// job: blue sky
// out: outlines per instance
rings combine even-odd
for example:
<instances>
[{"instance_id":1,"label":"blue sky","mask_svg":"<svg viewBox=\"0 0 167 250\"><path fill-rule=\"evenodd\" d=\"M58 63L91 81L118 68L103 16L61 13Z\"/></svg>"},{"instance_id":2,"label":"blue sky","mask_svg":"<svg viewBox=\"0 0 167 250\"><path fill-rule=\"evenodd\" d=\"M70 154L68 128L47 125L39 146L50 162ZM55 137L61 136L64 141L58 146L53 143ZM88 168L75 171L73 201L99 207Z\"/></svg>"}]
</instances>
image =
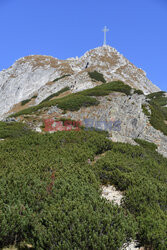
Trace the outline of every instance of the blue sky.
<instances>
[{"instance_id":1,"label":"blue sky","mask_svg":"<svg viewBox=\"0 0 167 250\"><path fill-rule=\"evenodd\" d=\"M103 43L103 37L102 28L106 25L110 30L107 35L107 43L111 46L115 48L134 64L146 71L149 79L163 90L167 91L167 0L73 0L0 0L0 70L10 67L18 58L28 55L36 54L49 55L62 59L83 55L86 51L102 45Z\"/></svg>"}]
</instances>

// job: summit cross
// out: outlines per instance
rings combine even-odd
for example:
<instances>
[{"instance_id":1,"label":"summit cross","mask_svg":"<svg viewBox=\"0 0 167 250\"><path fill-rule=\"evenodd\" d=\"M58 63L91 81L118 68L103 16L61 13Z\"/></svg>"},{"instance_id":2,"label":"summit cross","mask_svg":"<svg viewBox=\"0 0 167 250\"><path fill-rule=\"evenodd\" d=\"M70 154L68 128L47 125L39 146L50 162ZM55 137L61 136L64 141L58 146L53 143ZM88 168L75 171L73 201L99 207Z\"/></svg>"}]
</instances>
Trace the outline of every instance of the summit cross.
<instances>
[{"instance_id":1,"label":"summit cross","mask_svg":"<svg viewBox=\"0 0 167 250\"><path fill-rule=\"evenodd\" d=\"M103 46L107 45L106 44L106 33L110 30L108 29L107 29L106 25L102 31L104 32L104 41Z\"/></svg>"}]
</instances>

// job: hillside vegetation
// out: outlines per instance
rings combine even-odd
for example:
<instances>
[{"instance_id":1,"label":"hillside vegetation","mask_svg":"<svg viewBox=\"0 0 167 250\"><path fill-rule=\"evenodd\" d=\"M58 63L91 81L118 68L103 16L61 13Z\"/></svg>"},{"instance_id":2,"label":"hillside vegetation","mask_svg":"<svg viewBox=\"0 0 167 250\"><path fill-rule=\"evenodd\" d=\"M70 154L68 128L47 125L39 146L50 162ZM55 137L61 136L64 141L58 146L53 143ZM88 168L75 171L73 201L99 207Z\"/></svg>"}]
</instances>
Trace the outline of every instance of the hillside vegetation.
<instances>
[{"instance_id":1,"label":"hillside vegetation","mask_svg":"<svg viewBox=\"0 0 167 250\"><path fill-rule=\"evenodd\" d=\"M165 96L165 92L163 91L159 91L161 92L156 92L148 95L149 104L148 108L151 110L151 114L147 111L147 107L145 105L143 108L144 113L148 116L151 124L154 128L159 130L165 134L163 135L167 135L167 123L164 122L167 121L167 96Z\"/></svg>"},{"instance_id":2,"label":"hillside vegetation","mask_svg":"<svg viewBox=\"0 0 167 250\"><path fill-rule=\"evenodd\" d=\"M55 93L52 94L42 101L42 103L48 101L54 97L56 97L60 95L60 94L65 92L71 89L69 87L65 87L63 88L59 91Z\"/></svg>"},{"instance_id":3,"label":"hillside vegetation","mask_svg":"<svg viewBox=\"0 0 167 250\"><path fill-rule=\"evenodd\" d=\"M16 123L7 124L1 123L1 138L8 138L0 143L0 248L14 244L22 249L26 249L26 244L31 244L34 249L119 249L126 242L136 239L143 245L150 246L157 250L167 249L167 188L166 184L167 174L167 160L157 153L155 145L138 139L137 142L142 146L136 146L120 143L114 143L106 138L106 133L94 131L64 131L51 134L38 134L29 130L20 129L27 132L17 136L13 136L20 125ZM124 192L124 199L121 207L108 202L101 196L100 188L101 184L111 184ZM96 155L100 155L106 152L95 164L88 164L88 158L93 162ZM8 125L10 129L11 136L7 130Z\"/></svg>"},{"instance_id":4,"label":"hillside vegetation","mask_svg":"<svg viewBox=\"0 0 167 250\"><path fill-rule=\"evenodd\" d=\"M106 83L106 79L105 81L103 74L100 73L96 71L92 71L94 72L88 72L89 75L91 79L96 81L100 81L104 83Z\"/></svg>"},{"instance_id":5,"label":"hillside vegetation","mask_svg":"<svg viewBox=\"0 0 167 250\"><path fill-rule=\"evenodd\" d=\"M127 85L120 81L114 81L112 82L103 84L90 89L89 89L75 93L69 95L58 99L50 100L52 97L57 96L61 93L67 90L68 90L67 87L48 97L38 105L22 110L16 113L11 115L13 117L17 117L21 115L31 114L31 113L35 112L40 109L45 108L47 108L53 106L58 106L58 108L65 110L69 110L73 111L78 110L82 107L85 107L99 104L99 101L94 97L99 96L104 96L116 91L119 92L123 93L127 95L131 95L131 92L132 88L128 85ZM137 89L135 93L139 93Z\"/></svg>"},{"instance_id":6,"label":"hillside vegetation","mask_svg":"<svg viewBox=\"0 0 167 250\"><path fill-rule=\"evenodd\" d=\"M36 98L37 96L38 95L34 95L32 98L23 100L21 103L22 106L30 102L31 100Z\"/></svg>"}]
</instances>

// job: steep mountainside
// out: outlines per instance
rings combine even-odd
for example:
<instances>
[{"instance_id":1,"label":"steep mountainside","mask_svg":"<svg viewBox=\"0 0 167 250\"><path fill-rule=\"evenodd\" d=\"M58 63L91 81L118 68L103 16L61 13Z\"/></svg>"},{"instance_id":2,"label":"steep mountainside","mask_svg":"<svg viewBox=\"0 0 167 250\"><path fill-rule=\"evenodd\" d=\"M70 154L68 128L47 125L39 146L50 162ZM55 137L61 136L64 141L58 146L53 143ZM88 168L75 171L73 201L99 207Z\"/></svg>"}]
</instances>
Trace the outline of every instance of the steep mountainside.
<instances>
[{"instance_id":1,"label":"steep mountainside","mask_svg":"<svg viewBox=\"0 0 167 250\"><path fill-rule=\"evenodd\" d=\"M111 140L117 142L123 142L132 144L136 144L135 139L142 139L157 145L157 151L167 158L167 97L166 93L162 91L153 93L148 95L145 95L139 90L134 89L120 81L112 81L114 82L100 84L95 87L72 94L68 87L63 88L59 91L49 96L39 104L31 107L30 105L34 99L25 100L19 107L21 110L17 113L18 105L16 105L11 116L17 117L28 124L37 131L42 132L40 127L45 125L46 120L51 119L58 123L61 120L73 120L79 122L82 126L108 131ZM95 73L95 76L101 78L103 81L103 76ZM69 129L65 127L59 129ZM55 129L51 126L50 130Z\"/></svg>"},{"instance_id":2,"label":"steep mountainside","mask_svg":"<svg viewBox=\"0 0 167 250\"><path fill-rule=\"evenodd\" d=\"M148 80L144 71L136 67L120 54L113 48L109 46L102 46L87 52L80 58L72 58L65 60L59 60L56 58L48 56L29 56L22 58L17 61L8 69L0 72L0 118L2 119L5 113L9 112L15 104L19 103L24 100L28 99L35 95L34 105L39 103L48 96L58 91L64 87L69 86L72 92L76 92L84 89L91 88L98 84L92 80L88 74L88 72L97 71L103 74L106 81L121 80L132 87L142 90L146 94L159 91L159 88L154 85Z\"/></svg>"}]
</instances>

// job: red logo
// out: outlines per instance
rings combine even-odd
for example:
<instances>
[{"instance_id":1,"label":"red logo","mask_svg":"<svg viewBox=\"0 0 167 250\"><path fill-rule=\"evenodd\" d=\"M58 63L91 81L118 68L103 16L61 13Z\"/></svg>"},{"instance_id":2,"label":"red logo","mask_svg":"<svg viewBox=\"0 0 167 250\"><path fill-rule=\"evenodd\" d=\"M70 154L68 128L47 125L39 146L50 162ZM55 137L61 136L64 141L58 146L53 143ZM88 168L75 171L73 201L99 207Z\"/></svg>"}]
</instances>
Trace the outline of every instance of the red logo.
<instances>
[{"instance_id":1,"label":"red logo","mask_svg":"<svg viewBox=\"0 0 167 250\"><path fill-rule=\"evenodd\" d=\"M69 131L71 130L78 131L80 130L81 122L82 121L73 121L69 120L61 121L57 121L52 118L53 119L48 119L44 120L45 126L44 131Z\"/></svg>"}]
</instances>

